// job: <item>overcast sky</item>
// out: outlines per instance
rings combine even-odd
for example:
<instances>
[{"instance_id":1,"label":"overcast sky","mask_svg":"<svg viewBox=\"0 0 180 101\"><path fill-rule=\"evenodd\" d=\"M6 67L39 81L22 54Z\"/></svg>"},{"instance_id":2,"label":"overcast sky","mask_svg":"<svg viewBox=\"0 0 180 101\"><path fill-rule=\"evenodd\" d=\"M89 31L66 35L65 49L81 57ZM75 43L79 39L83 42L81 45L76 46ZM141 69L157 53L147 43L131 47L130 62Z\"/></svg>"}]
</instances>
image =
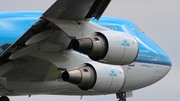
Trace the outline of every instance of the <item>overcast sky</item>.
<instances>
[{"instance_id":1,"label":"overcast sky","mask_svg":"<svg viewBox=\"0 0 180 101\"><path fill-rule=\"evenodd\" d=\"M154 84L150 86L133 92L133 97L127 99L127 101L180 101L180 72L179 74L180 68L180 31L180 0L113 0L103 15L128 19L134 22L152 39L169 55L173 63L173 67L166 77ZM0 11L35 11L44 11L53 4L56 0L0 0ZM62 101L64 100L69 101L73 100L74 101L79 101L81 97L65 96L44 96L46 95L41 96L33 96L29 99L27 96L23 97L10 97L11 101L37 101L41 100L46 101ZM105 96L87 97L83 97L82 101L92 101L92 100L96 101L100 100L105 101L117 101L115 95L107 95Z\"/></svg>"}]
</instances>

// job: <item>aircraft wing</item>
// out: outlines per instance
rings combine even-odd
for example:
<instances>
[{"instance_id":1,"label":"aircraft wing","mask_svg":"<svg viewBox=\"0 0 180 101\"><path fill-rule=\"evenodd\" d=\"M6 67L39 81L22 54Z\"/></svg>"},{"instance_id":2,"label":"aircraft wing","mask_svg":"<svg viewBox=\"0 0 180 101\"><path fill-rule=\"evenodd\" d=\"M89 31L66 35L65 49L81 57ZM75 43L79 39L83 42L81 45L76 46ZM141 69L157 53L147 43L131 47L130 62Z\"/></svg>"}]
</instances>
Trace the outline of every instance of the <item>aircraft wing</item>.
<instances>
[{"instance_id":1,"label":"aircraft wing","mask_svg":"<svg viewBox=\"0 0 180 101\"><path fill-rule=\"evenodd\" d=\"M5 48L3 52L0 56L0 66L12 60L16 59L21 58L32 51L60 51L68 47L69 44L71 40L70 36L68 36L69 33L64 31L56 24L56 20L59 19L59 24L62 21L66 20L66 22L73 20L77 21L78 20L86 20L90 18L92 18L99 19L102 14L110 2L112 0L57 0L42 16L38 22L36 23L27 31L14 43ZM65 42L67 43L61 43L54 40L62 40L62 38L67 41ZM41 41L45 42L41 44L36 44ZM3 45L6 46L8 45Z\"/></svg>"},{"instance_id":2,"label":"aircraft wing","mask_svg":"<svg viewBox=\"0 0 180 101\"><path fill-rule=\"evenodd\" d=\"M48 17L60 19L73 20L77 20L86 19L94 17L95 19L99 19L102 14L111 0L57 0L43 15L43 16Z\"/></svg>"}]
</instances>

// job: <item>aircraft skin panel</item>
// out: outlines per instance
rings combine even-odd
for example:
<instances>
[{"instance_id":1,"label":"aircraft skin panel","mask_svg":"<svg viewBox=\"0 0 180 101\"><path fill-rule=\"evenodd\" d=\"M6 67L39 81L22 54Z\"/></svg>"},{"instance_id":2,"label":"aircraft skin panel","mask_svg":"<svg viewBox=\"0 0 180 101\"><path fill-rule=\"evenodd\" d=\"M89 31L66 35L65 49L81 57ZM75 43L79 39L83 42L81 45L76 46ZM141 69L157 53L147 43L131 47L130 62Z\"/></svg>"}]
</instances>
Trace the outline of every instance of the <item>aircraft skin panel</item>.
<instances>
[{"instance_id":1,"label":"aircraft skin panel","mask_svg":"<svg viewBox=\"0 0 180 101\"><path fill-rule=\"evenodd\" d=\"M57 80L50 80L42 82L27 82L9 81L7 83L8 89L11 89L12 93L10 92L6 92L8 91L4 89L0 89L0 93L1 95L6 93L8 95L23 95L32 94L32 95L37 94L41 94L60 95L99 95L104 94L94 91L89 91L91 92L81 90L75 85L65 82L60 79L55 79ZM127 80L124 87L120 90L123 91L135 90L144 87L145 87L159 80L166 74L167 74L170 69L170 67L164 67L160 66L157 68L156 69L156 65L149 64L145 64L148 65L155 66L152 68L145 67L140 65L142 64L137 62L135 67L131 68L123 67L121 68L126 69L125 72L127 73L126 76L126 80ZM106 94L112 94L107 92L106 92ZM146 75L143 73L147 73ZM136 68L137 66L137 69L133 69ZM148 73L147 71L148 68ZM133 83L134 85L131 84ZM135 71L137 72L134 72ZM12 85L13 84L15 85Z\"/></svg>"},{"instance_id":2,"label":"aircraft skin panel","mask_svg":"<svg viewBox=\"0 0 180 101\"><path fill-rule=\"evenodd\" d=\"M54 18L63 19L71 19L69 20L76 19L84 19L88 12L92 6L92 4L96 1L94 0L85 0L87 1L81 0L75 0L77 1L69 0L63 0L63 1L58 0L42 15L45 16ZM72 13L69 13L70 12Z\"/></svg>"},{"instance_id":3,"label":"aircraft skin panel","mask_svg":"<svg viewBox=\"0 0 180 101\"><path fill-rule=\"evenodd\" d=\"M53 28L52 34L43 40L36 40L40 36L29 35L25 36L28 31L25 34L21 33L29 28L27 26L34 26L31 30L30 32L37 28L37 23L33 25L33 23L39 20L37 16L41 16L42 12L11 12L7 13L1 13L4 17L3 19L1 15L0 22L0 30L4 34L0 34L0 38L4 38L7 37L13 40L0 40L0 47L10 42L11 48L4 49L0 48L0 76L0 84L4 84L4 86L0 85L0 95L13 95L42 94L65 95L92 95L109 94L112 92L100 93L94 90L90 91L84 91L80 89L75 85L62 81L61 76L61 71L75 69L84 64L92 61L88 56L78 52L71 50L73 49L67 50L67 49L70 42L73 37L79 38L94 34L91 32L100 31L114 31L127 32L137 38L139 45L140 50L136 59L133 63L128 65L120 66L118 67L123 69L126 79L120 91L124 91L135 90L140 88L145 87L159 80L167 74L172 66L171 61L167 55L151 40L143 33L140 31L134 31L133 28L135 29L136 25L126 20L121 19L117 19L106 17L102 17L98 22L93 20L90 22L83 20L76 20L72 21L62 20L50 18L45 18L48 22L45 21L39 25L42 26L47 26L44 28ZM10 23L14 26L7 34L5 30L9 28L1 23L1 21L8 16L11 16L6 21ZM12 21L11 17L14 18L16 14L20 14L19 20L22 20L22 25L17 25L16 20ZM13 30L19 30L24 23L25 25L27 20L28 23L26 27L22 28L22 32ZM32 44L37 48L31 48L32 43L30 41L34 39L37 43ZM33 36L35 37L29 40L27 47L24 46L28 39ZM15 40L20 40L15 42L19 44L12 45ZM67 29L70 24L72 30ZM75 30L77 27L82 31ZM12 61L8 60L11 55ZM78 26L78 22L83 25ZM27 15L24 19L23 14ZM14 33L13 34L8 35L8 33ZM127 26L126 24L131 25L133 26ZM36 34L41 32L43 31L38 32L37 30ZM151 41L150 43L145 42L147 41ZM17 49L16 45L19 46ZM146 38L146 40L143 39Z\"/></svg>"},{"instance_id":4,"label":"aircraft skin panel","mask_svg":"<svg viewBox=\"0 0 180 101\"><path fill-rule=\"evenodd\" d=\"M48 17L52 18L68 20L79 20L88 19L94 17L95 19L99 19L102 14L110 2L112 0L75 0L77 1L71 0L57 0L43 15L44 17Z\"/></svg>"},{"instance_id":5,"label":"aircraft skin panel","mask_svg":"<svg viewBox=\"0 0 180 101\"><path fill-rule=\"evenodd\" d=\"M87 36L91 35L89 34L93 35L93 33L96 34L93 32L100 31L110 31L110 29L105 28L101 26L95 24L91 22L84 20L73 20L75 21L69 20L71 21L67 20L62 20L51 18L46 18L45 16L45 19L49 21L62 30L68 35L66 36L80 38ZM71 30L68 29L71 28Z\"/></svg>"}]
</instances>

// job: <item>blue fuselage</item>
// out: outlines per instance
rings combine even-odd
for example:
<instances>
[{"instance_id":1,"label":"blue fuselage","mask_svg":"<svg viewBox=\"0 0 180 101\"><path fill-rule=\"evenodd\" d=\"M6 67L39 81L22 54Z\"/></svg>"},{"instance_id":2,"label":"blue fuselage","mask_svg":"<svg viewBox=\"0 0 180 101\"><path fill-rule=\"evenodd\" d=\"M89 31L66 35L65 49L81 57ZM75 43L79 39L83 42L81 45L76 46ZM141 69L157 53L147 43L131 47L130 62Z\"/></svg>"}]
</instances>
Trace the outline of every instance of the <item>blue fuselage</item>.
<instances>
[{"instance_id":1,"label":"blue fuselage","mask_svg":"<svg viewBox=\"0 0 180 101\"><path fill-rule=\"evenodd\" d=\"M134 36L138 40L139 46L139 52L138 56L135 61L138 62L149 63L153 64L157 64L169 66L171 67L171 61L170 59L164 51L155 43L148 37L146 36L144 32L139 29L135 24L127 20L108 17L101 17L98 21L94 20L90 20L93 22L100 25L113 30L125 32L130 34ZM4 44L8 43L12 44L13 43L27 31L34 23L38 21L43 12L7 12L3 13L0 13L0 46L4 45ZM0 50L1 53L4 50Z\"/></svg>"}]
</instances>

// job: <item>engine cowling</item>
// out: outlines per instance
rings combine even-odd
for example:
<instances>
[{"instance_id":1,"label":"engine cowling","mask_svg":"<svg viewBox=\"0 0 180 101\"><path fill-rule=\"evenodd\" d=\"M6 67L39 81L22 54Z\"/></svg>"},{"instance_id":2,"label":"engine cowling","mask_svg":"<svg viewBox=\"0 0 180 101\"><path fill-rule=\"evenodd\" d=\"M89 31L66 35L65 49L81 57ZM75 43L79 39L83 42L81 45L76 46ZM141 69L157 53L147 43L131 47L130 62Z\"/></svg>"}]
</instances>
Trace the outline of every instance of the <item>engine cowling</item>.
<instances>
[{"instance_id":1,"label":"engine cowling","mask_svg":"<svg viewBox=\"0 0 180 101\"><path fill-rule=\"evenodd\" d=\"M113 65L104 64L96 62L91 62L89 63L85 63L84 66L82 66L78 68L66 71L62 73L62 76L61 76L63 80L74 84L78 86L80 89L84 90L88 90L95 91L95 92L108 94L109 93L116 93L123 87L125 78L123 69L119 66Z\"/></svg>"},{"instance_id":2,"label":"engine cowling","mask_svg":"<svg viewBox=\"0 0 180 101\"><path fill-rule=\"evenodd\" d=\"M138 54L139 49L138 44L138 42L135 37L129 34L123 32L109 31L104 31L102 32L95 32L97 33L93 36L83 38L79 39L76 39L72 41L72 48L75 50L88 55L91 59L97 61L110 64L126 65L132 63L136 58Z\"/></svg>"}]
</instances>

